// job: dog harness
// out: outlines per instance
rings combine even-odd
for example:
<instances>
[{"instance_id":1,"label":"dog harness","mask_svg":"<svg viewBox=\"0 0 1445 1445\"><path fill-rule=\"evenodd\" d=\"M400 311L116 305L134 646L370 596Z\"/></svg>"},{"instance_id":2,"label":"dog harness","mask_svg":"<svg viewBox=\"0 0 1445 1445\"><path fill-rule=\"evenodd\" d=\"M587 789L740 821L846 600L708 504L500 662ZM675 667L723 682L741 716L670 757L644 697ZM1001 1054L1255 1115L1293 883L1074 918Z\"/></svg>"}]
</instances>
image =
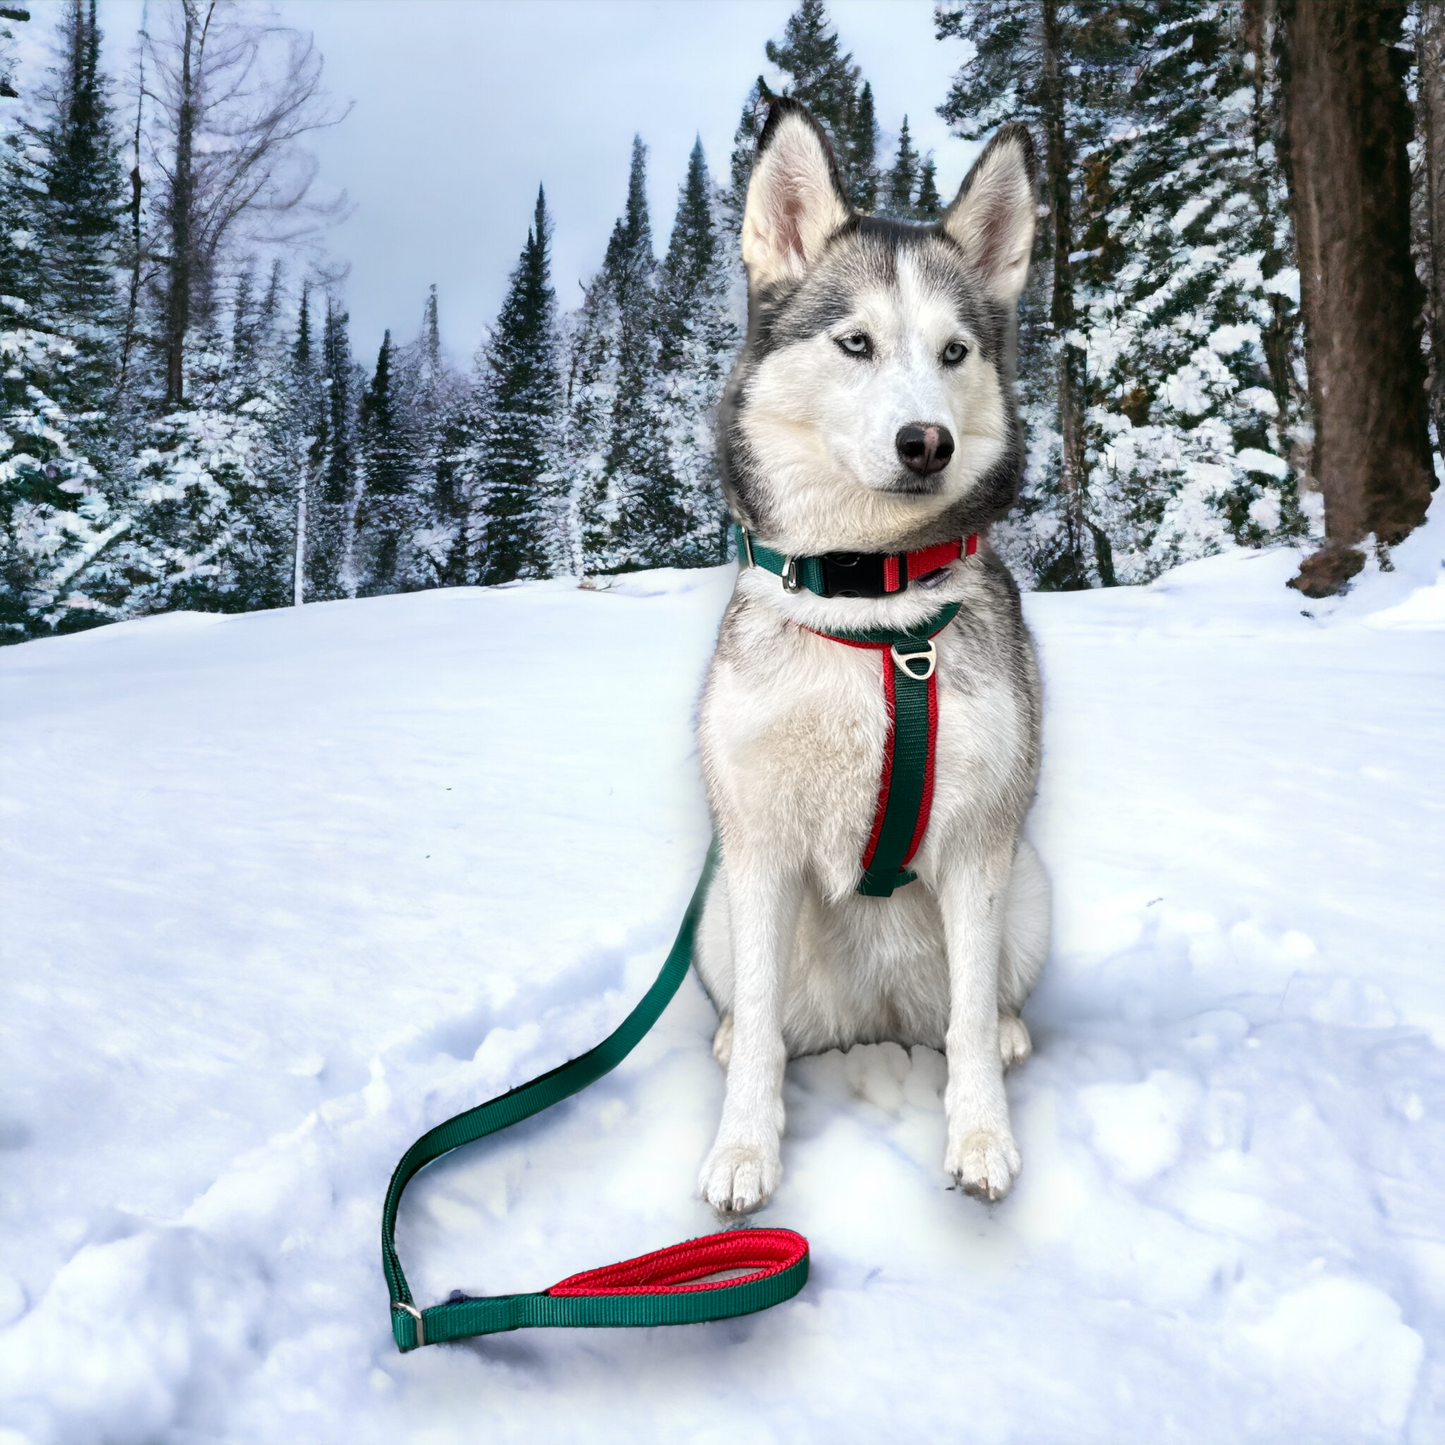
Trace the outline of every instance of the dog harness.
<instances>
[{"instance_id":1,"label":"dog harness","mask_svg":"<svg viewBox=\"0 0 1445 1445\"><path fill-rule=\"evenodd\" d=\"M654 984L613 1033L583 1055L431 1129L408 1148L391 1175L382 1212L382 1265L389 1293L393 1336L399 1351L526 1327L619 1327L695 1323L757 1312L797 1295L808 1278L809 1250L804 1236L779 1228L729 1230L570 1277L541 1292L478 1297L456 1291L444 1302L422 1308L414 1300L396 1248L395 1229L403 1192L418 1171L453 1150L533 1116L594 1082L621 1062L654 1025L691 966L697 925L719 854L715 836L675 941ZM934 638L960 611L955 602L912 630L811 631L845 645L879 651L889 720L878 804L865 853L859 893L884 898L917 876L906 866L923 840L931 805L937 710ZM776 573L790 591L806 588L822 596L887 596L976 550L976 536L909 553L789 557L760 545L738 527L740 559Z\"/></svg>"},{"instance_id":2,"label":"dog harness","mask_svg":"<svg viewBox=\"0 0 1445 1445\"><path fill-rule=\"evenodd\" d=\"M956 617L961 604L949 604L912 630L877 629L829 631L807 626L805 630L851 647L875 649L880 652L888 723L877 807L861 863L863 873L856 890L865 896L887 897L917 877L907 866L921 844L931 813L937 720L936 649L932 639ZM977 534L907 553L883 554L832 553L809 557L789 556L759 544L745 528L736 527L739 559L779 575L787 591L809 590L823 597L877 597L896 593L963 556L976 554Z\"/></svg>"}]
</instances>

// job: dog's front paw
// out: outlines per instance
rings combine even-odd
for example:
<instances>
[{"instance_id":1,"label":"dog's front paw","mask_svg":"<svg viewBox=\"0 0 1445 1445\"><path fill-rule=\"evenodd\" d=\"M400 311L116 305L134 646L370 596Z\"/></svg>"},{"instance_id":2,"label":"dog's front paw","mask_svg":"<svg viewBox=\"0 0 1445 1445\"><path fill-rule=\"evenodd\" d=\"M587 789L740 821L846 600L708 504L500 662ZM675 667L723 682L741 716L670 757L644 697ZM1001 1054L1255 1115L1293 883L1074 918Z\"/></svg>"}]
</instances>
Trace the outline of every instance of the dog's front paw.
<instances>
[{"instance_id":1,"label":"dog's front paw","mask_svg":"<svg viewBox=\"0 0 1445 1445\"><path fill-rule=\"evenodd\" d=\"M766 1203L778 1186L782 1171L779 1153L775 1145L771 1150L747 1144L725 1144L719 1141L713 1148L703 1165L699 1179L701 1196L720 1213L739 1214L754 1211Z\"/></svg>"},{"instance_id":2,"label":"dog's front paw","mask_svg":"<svg viewBox=\"0 0 1445 1445\"><path fill-rule=\"evenodd\" d=\"M968 1194L990 1201L997 1201L1008 1193L1021 1167L1021 1157L1011 1134L1006 1130L999 1132L977 1128L950 1142L945 1159L945 1168Z\"/></svg>"},{"instance_id":3,"label":"dog's front paw","mask_svg":"<svg viewBox=\"0 0 1445 1445\"><path fill-rule=\"evenodd\" d=\"M1001 1061L1006 1069L1025 1062L1031 1056L1032 1044L1028 1028L1019 1016L1000 1012L998 1025Z\"/></svg>"}]
</instances>

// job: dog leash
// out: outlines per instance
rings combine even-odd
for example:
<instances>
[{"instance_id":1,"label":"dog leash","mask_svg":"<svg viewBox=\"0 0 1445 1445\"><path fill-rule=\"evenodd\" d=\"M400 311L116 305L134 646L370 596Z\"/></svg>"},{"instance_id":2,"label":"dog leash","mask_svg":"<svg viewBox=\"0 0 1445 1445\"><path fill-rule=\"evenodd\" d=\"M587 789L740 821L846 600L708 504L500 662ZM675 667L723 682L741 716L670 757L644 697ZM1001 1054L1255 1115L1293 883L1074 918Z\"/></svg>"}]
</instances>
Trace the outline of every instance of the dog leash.
<instances>
[{"instance_id":1,"label":"dog leash","mask_svg":"<svg viewBox=\"0 0 1445 1445\"><path fill-rule=\"evenodd\" d=\"M696 1323L756 1312L795 1296L807 1281L809 1260L807 1239L785 1228L743 1229L709 1235L616 1264L574 1275L538 1293L475 1297L454 1293L446 1302L422 1308L415 1303L394 1244L395 1225L404 1189L418 1171L450 1151L526 1119L581 1090L617 1066L647 1033L676 992L690 967L697 924L719 853L715 836L679 931L657 979L616 1030L590 1051L496 1098L445 1121L417 1139L398 1162L388 1185L382 1219L382 1263L389 1291L393 1336L402 1353L431 1344L528 1327L623 1327ZM740 1269L744 1273L722 1281L707 1276Z\"/></svg>"}]
</instances>

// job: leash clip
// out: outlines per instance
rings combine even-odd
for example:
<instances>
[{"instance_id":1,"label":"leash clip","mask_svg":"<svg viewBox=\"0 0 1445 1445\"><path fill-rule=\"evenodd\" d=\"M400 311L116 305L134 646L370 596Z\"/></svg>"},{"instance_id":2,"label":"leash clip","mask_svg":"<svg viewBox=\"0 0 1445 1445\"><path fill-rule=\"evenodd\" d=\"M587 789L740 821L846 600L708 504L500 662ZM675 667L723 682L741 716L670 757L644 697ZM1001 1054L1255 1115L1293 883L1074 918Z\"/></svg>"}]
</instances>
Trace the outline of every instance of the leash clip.
<instances>
[{"instance_id":1,"label":"leash clip","mask_svg":"<svg viewBox=\"0 0 1445 1445\"><path fill-rule=\"evenodd\" d=\"M802 590L802 585L798 578L796 557L788 556L785 560L784 566L781 576L783 588L790 593L796 593Z\"/></svg>"},{"instance_id":2,"label":"leash clip","mask_svg":"<svg viewBox=\"0 0 1445 1445\"><path fill-rule=\"evenodd\" d=\"M894 663L905 676L918 681L926 681L932 678L936 669L937 656L936 645L931 637L926 642L926 651L900 653L897 646L893 645L890 649ZM921 663L925 670L921 671L913 670L912 663Z\"/></svg>"},{"instance_id":3,"label":"leash clip","mask_svg":"<svg viewBox=\"0 0 1445 1445\"><path fill-rule=\"evenodd\" d=\"M400 1311L411 1316L415 1322L416 1347L420 1348L426 1345L424 1320L421 1310L413 1304L401 1301L393 1301L392 1306L393 1312Z\"/></svg>"}]
</instances>

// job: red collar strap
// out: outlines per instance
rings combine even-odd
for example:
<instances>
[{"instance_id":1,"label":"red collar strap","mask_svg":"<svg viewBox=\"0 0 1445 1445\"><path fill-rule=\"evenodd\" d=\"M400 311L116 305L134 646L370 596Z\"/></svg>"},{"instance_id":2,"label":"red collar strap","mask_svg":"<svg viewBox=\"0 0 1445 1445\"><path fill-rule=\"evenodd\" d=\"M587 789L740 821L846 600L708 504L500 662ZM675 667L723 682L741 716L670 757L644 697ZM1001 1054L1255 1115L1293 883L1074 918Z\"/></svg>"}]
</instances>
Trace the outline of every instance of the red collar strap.
<instances>
[{"instance_id":1,"label":"red collar strap","mask_svg":"<svg viewBox=\"0 0 1445 1445\"><path fill-rule=\"evenodd\" d=\"M735 526L739 562L768 570L781 577L786 591L808 590L823 598L844 597L877 598L901 592L913 583L961 558L977 553L978 539L977 533L909 552L879 554L834 552L810 556L785 554L758 541L744 527Z\"/></svg>"}]
</instances>

